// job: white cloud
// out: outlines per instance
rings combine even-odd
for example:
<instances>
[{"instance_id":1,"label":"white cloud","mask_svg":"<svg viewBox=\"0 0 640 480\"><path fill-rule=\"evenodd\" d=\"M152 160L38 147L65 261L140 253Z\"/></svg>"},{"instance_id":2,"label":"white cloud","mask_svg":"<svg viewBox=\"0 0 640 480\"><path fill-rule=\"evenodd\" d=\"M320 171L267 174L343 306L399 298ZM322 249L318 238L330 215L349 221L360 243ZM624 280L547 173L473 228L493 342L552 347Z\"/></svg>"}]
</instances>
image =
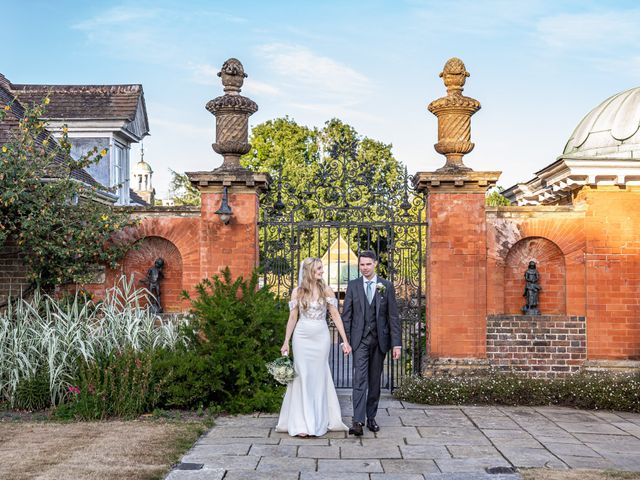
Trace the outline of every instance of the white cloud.
<instances>
[{"instance_id":1,"label":"white cloud","mask_svg":"<svg viewBox=\"0 0 640 480\"><path fill-rule=\"evenodd\" d=\"M215 130L212 126L207 128L188 123L178 122L160 117L156 117L153 121L153 127L164 131L171 132L172 135L178 135L182 138L189 137L202 141L207 138L215 136Z\"/></svg>"},{"instance_id":2,"label":"white cloud","mask_svg":"<svg viewBox=\"0 0 640 480\"><path fill-rule=\"evenodd\" d=\"M193 82L198 84L205 85L213 85L218 83L218 79L217 74L221 69L212 65L206 64L195 64L189 63L188 67L192 72L192 78Z\"/></svg>"},{"instance_id":3,"label":"white cloud","mask_svg":"<svg viewBox=\"0 0 640 480\"><path fill-rule=\"evenodd\" d=\"M336 117L349 122L353 122L355 120L361 120L374 123L381 123L385 120L382 117L368 113L362 110L354 109L344 105L337 106L333 104L321 103L297 103L293 102L288 104L290 107L320 115L325 119Z\"/></svg>"},{"instance_id":4,"label":"white cloud","mask_svg":"<svg viewBox=\"0 0 640 480\"><path fill-rule=\"evenodd\" d=\"M494 36L502 32L511 31L514 27L523 26L531 22L531 19L543 13L546 8L544 1L513 2L512 0L453 0L445 2L438 0L414 0L407 3L412 7L411 15L422 26L427 28L426 33L455 32L470 36Z\"/></svg>"},{"instance_id":5,"label":"white cloud","mask_svg":"<svg viewBox=\"0 0 640 480\"><path fill-rule=\"evenodd\" d=\"M125 58L147 63L159 63L183 66L186 60L198 58L210 43L212 25L220 25L235 24L232 29L239 29L238 24L249 22L246 18L205 7L198 9L179 7L160 7L144 8L119 5L98 11L92 16L71 26L85 35L89 42L110 55L119 59Z\"/></svg>"},{"instance_id":6,"label":"white cloud","mask_svg":"<svg viewBox=\"0 0 640 480\"><path fill-rule=\"evenodd\" d=\"M270 96L276 96L281 95L281 91L276 87L267 83L262 82L255 80L250 77L245 80L243 90L248 94L256 94Z\"/></svg>"},{"instance_id":7,"label":"white cloud","mask_svg":"<svg viewBox=\"0 0 640 480\"><path fill-rule=\"evenodd\" d=\"M189 64L192 74L192 79L195 83L205 85L216 85L220 86L220 80L217 74L221 67L208 64ZM253 94L269 96L278 96L282 92L276 87L267 83L256 80L249 76L245 81L242 89L245 94L249 95Z\"/></svg>"},{"instance_id":8,"label":"white cloud","mask_svg":"<svg viewBox=\"0 0 640 480\"><path fill-rule=\"evenodd\" d=\"M625 51L630 48L635 49L640 41L640 10L617 11L591 12L574 14L566 13L543 18L537 23L536 31L539 38L550 47L567 50L594 51L607 52L614 56L623 52L612 49L619 49Z\"/></svg>"},{"instance_id":9,"label":"white cloud","mask_svg":"<svg viewBox=\"0 0 640 480\"><path fill-rule=\"evenodd\" d=\"M122 24L126 24L143 20L148 20L157 16L159 11L155 9L123 7L122 6L112 8L101 12L97 15L72 25L72 28L88 32L98 29L102 33L107 28Z\"/></svg>"},{"instance_id":10,"label":"white cloud","mask_svg":"<svg viewBox=\"0 0 640 480\"><path fill-rule=\"evenodd\" d=\"M273 43L259 47L259 53L265 58L265 62L274 72L289 88L306 91L308 95L315 97L319 96L332 97L343 102L356 102L373 91L372 82L364 75L355 70L328 57L316 54L306 47L279 43Z\"/></svg>"}]
</instances>

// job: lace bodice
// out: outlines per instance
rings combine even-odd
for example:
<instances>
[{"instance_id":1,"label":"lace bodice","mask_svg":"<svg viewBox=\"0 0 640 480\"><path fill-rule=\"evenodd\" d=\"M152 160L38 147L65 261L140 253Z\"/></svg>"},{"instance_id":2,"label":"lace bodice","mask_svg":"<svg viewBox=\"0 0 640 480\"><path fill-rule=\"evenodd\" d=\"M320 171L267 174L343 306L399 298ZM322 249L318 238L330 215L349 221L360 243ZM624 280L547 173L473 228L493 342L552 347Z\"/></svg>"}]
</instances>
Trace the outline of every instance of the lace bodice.
<instances>
[{"instance_id":1,"label":"lace bodice","mask_svg":"<svg viewBox=\"0 0 640 480\"><path fill-rule=\"evenodd\" d=\"M331 305L337 308L338 304L336 297L325 297L326 303L324 303L317 301L310 302L309 306L307 310L302 310L300 307L299 314L299 320L319 320L326 321L327 305ZM296 308L300 305L296 299L289 302L290 311Z\"/></svg>"}]
</instances>

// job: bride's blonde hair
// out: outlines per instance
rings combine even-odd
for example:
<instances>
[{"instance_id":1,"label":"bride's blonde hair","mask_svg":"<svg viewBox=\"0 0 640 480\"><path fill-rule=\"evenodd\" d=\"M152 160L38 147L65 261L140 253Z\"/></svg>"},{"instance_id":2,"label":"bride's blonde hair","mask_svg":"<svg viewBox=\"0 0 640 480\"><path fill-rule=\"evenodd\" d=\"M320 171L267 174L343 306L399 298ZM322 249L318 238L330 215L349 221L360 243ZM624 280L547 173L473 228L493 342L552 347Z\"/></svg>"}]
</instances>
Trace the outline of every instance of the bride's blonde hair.
<instances>
[{"instance_id":1,"label":"bride's blonde hair","mask_svg":"<svg viewBox=\"0 0 640 480\"><path fill-rule=\"evenodd\" d=\"M325 302L324 296L326 288L326 284L323 278L317 279L315 277L315 272L319 264L321 264L321 260L316 257L308 257L303 260L301 265L301 277L297 295L298 301L302 308L302 310L307 310L311 301L314 287L318 290L320 302Z\"/></svg>"}]
</instances>

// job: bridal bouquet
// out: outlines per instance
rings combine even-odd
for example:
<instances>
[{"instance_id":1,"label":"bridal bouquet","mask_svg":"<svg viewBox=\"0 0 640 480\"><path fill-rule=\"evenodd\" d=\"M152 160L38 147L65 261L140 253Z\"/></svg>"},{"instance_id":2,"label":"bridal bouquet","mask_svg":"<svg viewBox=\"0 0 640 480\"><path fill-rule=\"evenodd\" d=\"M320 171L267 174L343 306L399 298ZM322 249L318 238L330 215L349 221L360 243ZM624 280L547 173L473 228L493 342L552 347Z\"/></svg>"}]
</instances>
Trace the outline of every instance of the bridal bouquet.
<instances>
[{"instance_id":1,"label":"bridal bouquet","mask_svg":"<svg viewBox=\"0 0 640 480\"><path fill-rule=\"evenodd\" d=\"M273 361L266 364L267 368L269 372L274 378L278 382L285 385L289 383L293 380L296 375L294 369L292 360L287 356L282 356Z\"/></svg>"}]
</instances>

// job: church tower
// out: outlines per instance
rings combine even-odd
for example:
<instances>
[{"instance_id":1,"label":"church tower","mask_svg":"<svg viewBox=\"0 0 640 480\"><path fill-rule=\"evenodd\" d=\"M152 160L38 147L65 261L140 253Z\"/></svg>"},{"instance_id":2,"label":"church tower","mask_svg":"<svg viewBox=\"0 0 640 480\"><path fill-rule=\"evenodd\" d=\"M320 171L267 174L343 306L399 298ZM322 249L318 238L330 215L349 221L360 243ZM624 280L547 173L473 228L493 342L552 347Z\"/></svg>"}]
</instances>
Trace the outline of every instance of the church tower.
<instances>
[{"instance_id":1,"label":"church tower","mask_svg":"<svg viewBox=\"0 0 640 480\"><path fill-rule=\"evenodd\" d=\"M148 203L153 206L155 199L155 190L152 185L152 178L153 172L149 164L144 161L144 147L142 144L141 149L141 155L140 160L133 169L133 190L144 200Z\"/></svg>"}]
</instances>

